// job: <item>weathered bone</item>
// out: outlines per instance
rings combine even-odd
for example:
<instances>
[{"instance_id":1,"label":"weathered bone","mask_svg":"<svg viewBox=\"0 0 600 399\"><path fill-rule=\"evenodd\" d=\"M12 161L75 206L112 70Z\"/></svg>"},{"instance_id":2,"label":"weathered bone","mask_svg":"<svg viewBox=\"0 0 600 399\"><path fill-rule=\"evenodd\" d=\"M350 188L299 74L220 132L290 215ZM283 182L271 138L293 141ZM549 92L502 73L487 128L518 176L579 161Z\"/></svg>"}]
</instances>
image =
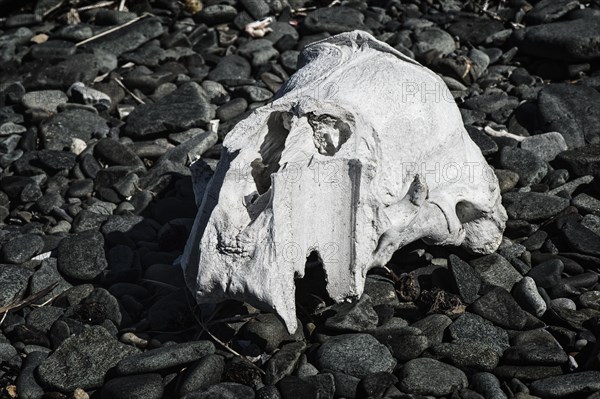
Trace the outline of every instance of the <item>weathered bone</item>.
<instances>
[{"instance_id":1,"label":"weathered bone","mask_svg":"<svg viewBox=\"0 0 600 399\"><path fill-rule=\"evenodd\" d=\"M213 302L228 298L243 300L261 308L275 311L293 332L296 328L294 279L304 276L306 257L315 250L327 274L327 291L334 301L352 300L362 295L367 271L371 268L385 265L396 250L418 239L437 245L461 245L477 253L493 252L500 243L506 218L496 177L479 150L465 131L459 111L443 81L431 71L364 32L356 31L338 35L307 46L300 56L300 68L278 92L273 102L256 110L226 136L220 161L208 186L198 184L202 202L182 258L187 283L199 302Z\"/></svg>"}]
</instances>

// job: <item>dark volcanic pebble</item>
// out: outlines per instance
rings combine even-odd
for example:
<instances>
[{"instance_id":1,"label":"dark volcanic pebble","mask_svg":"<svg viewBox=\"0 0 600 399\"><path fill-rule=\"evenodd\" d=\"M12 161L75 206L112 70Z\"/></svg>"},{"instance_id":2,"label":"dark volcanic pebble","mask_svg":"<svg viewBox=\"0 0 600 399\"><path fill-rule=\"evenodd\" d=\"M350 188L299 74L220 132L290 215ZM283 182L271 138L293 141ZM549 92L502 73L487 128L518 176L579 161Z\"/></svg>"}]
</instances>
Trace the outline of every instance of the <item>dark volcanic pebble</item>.
<instances>
[{"instance_id":1,"label":"dark volcanic pebble","mask_svg":"<svg viewBox=\"0 0 600 399\"><path fill-rule=\"evenodd\" d=\"M105 119L89 111L80 109L72 109L59 113L45 121L40 127L40 131L43 142L46 149L61 151L66 148L69 149L73 143L73 138L81 139L85 142L89 141L94 134L104 134L108 133L108 127Z\"/></svg>"},{"instance_id":2,"label":"dark volcanic pebble","mask_svg":"<svg viewBox=\"0 0 600 399\"><path fill-rule=\"evenodd\" d=\"M196 361L207 355L214 353L214 345L208 341L190 341L190 342L172 345L150 350L143 353L139 353L125 358L118 363L116 370L118 373L123 375L145 373L168 369L172 367L182 365Z\"/></svg>"},{"instance_id":3,"label":"dark volcanic pebble","mask_svg":"<svg viewBox=\"0 0 600 399\"><path fill-rule=\"evenodd\" d=\"M561 132L570 150L578 148L588 144L597 144L600 138L597 127L600 122L600 93L592 88L581 85L559 84L546 85L538 94L538 117L543 130ZM580 112L582 104L586 104L586 112Z\"/></svg>"},{"instance_id":4,"label":"dark volcanic pebble","mask_svg":"<svg viewBox=\"0 0 600 399\"><path fill-rule=\"evenodd\" d=\"M60 272L69 277L81 280L91 280L98 276L107 266L104 250L104 238L99 232L93 231L74 234L62 240L58 248L58 268Z\"/></svg>"},{"instance_id":5,"label":"dark volcanic pebble","mask_svg":"<svg viewBox=\"0 0 600 399\"><path fill-rule=\"evenodd\" d=\"M178 386L179 395L182 396L193 391L205 389L221 381L225 363L223 357L218 355L211 354L203 357L203 358L188 366L185 372L181 377L181 381Z\"/></svg>"},{"instance_id":6,"label":"dark volcanic pebble","mask_svg":"<svg viewBox=\"0 0 600 399\"><path fill-rule=\"evenodd\" d=\"M32 234L28 234L16 237L3 245L0 254L4 262L20 264L29 260L34 256L41 252L44 247L44 241L40 236Z\"/></svg>"},{"instance_id":7,"label":"dark volcanic pebble","mask_svg":"<svg viewBox=\"0 0 600 399\"><path fill-rule=\"evenodd\" d=\"M133 137L142 137L161 133L185 130L206 125L214 116L215 109L209 102L206 93L198 83L190 82L179 87L176 91L161 98L156 103L140 105L129 115L125 129L126 133Z\"/></svg>"},{"instance_id":8,"label":"dark volcanic pebble","mask_svg":"<svg viewBox=\"0 0 600 399\"><path fill-rule=\"evenodd\" d=\"M376 340L373 336L366 334L346 334L332 337L321 345L317 352L317 365L322 371L323 369L345 373L360 378L376 372L388 372L392 371L396 364L396 360L392 356L388 349Z\"/></svg>"},{"instance_id":9,"label":"dark volcanic pebble","mask_svg":"<svg viewBox=\"0 0 600 399\"><path fill-rule=\"evenodd\" d=\"M600 18L596 17L591 18L584 18L571 21L563 21L540 25L514 31L512 40L519 46L519 51L542 57L570 61L580 61L589 60L600 56Z\"/></svg>"},{"instance_id":10,"label":"dark volcanic pebble","mask_svg":"<svg viewBox=\"0 0 600 399\"><path fill-rule=\"evenodd\" d=\"M476 301L470 306L470 310L501 327L509 329L519 330L524 328L528 321L527 313L521 308L513 298L508 291L500 287L495 287Z\"/></svg>"},{"instance_id":11,"label":"dark volcanic pebble","mask_svg":"<svg viewBox=\"0 0 600 399\"><path fill-rule=\"evenodd\" d=\"M513 192L503 195L503 203L506 209L508 216L513 219L521 219L532 222L542 221L551 218L569 206L569 200L561 197L541 193L531 192Z\"/></svg>"},{"instance_id":12,"label":"dark volcanic pebble","mask_svg":"<svg viewBox=\"0 0 600 399\"><path fill-rule=\"evenodd\" d=\"M495 349L499 354L503 353L505 349L509 347L508 333L500 327L495 326L490 322L475 314L471 313L465 313L455 320L448 328L450 336L454 341L474 341L481 342Z\"/></svg>"},{"instance_id":13,"label":"dark volcanic pebble","mask_svg":"<svg viewBox=\"0 0 600 399\"><path fill-rule=\"evenodd\" d=\"M519 148L506 146L500 151L500 166L506 169L511 170L519 175L519 183L523 186L529 186L541 182L548 170L548 168L545 162L532 152Z\"/></svg>"},{"instance_id":14,"label":"dark volcanic pebble","mask_svg":"<svg viewBox=\"0 0 600 399\"><path fill-rule=\"evenodd\" d=\"M364 23L364 15L358 10L348 7L340 7L338 8L321 8L311 12L307 16L304 20L303 24L306 29L312 32L321 32L325 31L332 34L340 33L355 30L355 29L368 30Z\"/></svg>"},{"instance_id":15,"label":"dark volcanic pebble","mask_svg":"<svg viewBox=\"0 0 600 399\"><path fill-rule=\"evenodd\" d=\"M41 363L47 358L48 354L41 351L35 351L28 354L24 361L23 367L16 382L17 390L19 394L19 398L28 399L34 399L42 397L45 392L36 379L36 370Z\"/></svg>"},{"instance_id":16,"label":"dark volcanic pebble","mask_svg":"<svg viewBox=\"0 0 600 399\"><path fill-rule=\"evenodd\" d=\"M573 397L584 397L589 394L600 390L600 372L596 371L585 371L576 373L562 375L543 379L536 381L531 384L531 393L544 398L553 399L557 399Z\"/></svg>"},{"instance_id":17,"label":"dark volcanic pebble","mask_svg":"<svg viewBox=\"0 0 600 399\"><path fill-rule=\"evenodd\" d=\"M241 399L254 399L255 395L254 390L250 387L239 383L229 382L223 382L212 386L207 389L194 391L182 397L182 399L234 399L232 398Z\"/></svg>"},{"instance_id":18,"label":"dark volcanic pebble","mask_svg":"<svg viewBox=\"0 0 600 399\"><path fill-rule=\"evenodd\" d=\"M18 300L22 299L29 284L29 280L34 271L32 270L21 266L1 264L0 267L0 306L6 306L14 300Z\"/></svg>"},{"instance_id":19,"label":"dark volcanic pebble","mask_svg":"<svg viewBox=\"0 0 600 399\"><path fill-rule=\"evenodd\" d=\"M110 380L103 385L101 392L102 399L159 399L163 397L163 380L160 374L142 374L133 376L119 377Z\"/></svg>"},{"instance_id":20,"label":"dark volcanic pebble","mask_svg":"<svg viewBox=\"0 0 600 399\"><path fill-rule=\"evenodd\" d=\"M420 358L409 361L403 366L400 387L403 391L415 394L441 396L450 394L453 390L465 388L468 384L467 376L460 370L452 366L433 359L424 358Z\"/></svg>"},{"instance_id":21,"label":"dark volcanic pebble","mask_svg":"<svg viewBox=\"0 0 600 399\"><path fill-rule=\"evenodd\" d=\"M135 348L119 343L107 330L100 326L93 326L84 329L82 333L68 338L38 367L38 374L41 382L55 389L65 392L70 392L77 388L88 389L99 388L103 383L107 371L114 366L124 357L136 352Z\"/></svg>"}]
</instances>

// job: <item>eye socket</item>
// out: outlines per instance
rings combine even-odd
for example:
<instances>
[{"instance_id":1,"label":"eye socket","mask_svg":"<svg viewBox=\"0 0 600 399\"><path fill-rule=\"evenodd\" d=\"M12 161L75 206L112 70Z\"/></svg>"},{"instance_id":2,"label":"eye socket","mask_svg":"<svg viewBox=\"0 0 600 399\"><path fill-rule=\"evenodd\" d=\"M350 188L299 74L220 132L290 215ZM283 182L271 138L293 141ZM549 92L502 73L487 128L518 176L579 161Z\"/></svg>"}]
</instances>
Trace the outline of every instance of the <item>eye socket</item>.
<instances>
[{"instance_id":1,"label":"eye socket","mask_svg":"<svg viewBox=\"0 0 600 399\"><path fill-rule=\"evenodd\" d=\"M352 130L351 125L340 118L327 114L318 114L310 113L305 115L313 131L313 139L315 146L319 152L324 155L332 156L339 151L343 144L346 143L352 134ZM353 125L353 118L348 115L344 117Z\"/></svg>"}]
</instances>

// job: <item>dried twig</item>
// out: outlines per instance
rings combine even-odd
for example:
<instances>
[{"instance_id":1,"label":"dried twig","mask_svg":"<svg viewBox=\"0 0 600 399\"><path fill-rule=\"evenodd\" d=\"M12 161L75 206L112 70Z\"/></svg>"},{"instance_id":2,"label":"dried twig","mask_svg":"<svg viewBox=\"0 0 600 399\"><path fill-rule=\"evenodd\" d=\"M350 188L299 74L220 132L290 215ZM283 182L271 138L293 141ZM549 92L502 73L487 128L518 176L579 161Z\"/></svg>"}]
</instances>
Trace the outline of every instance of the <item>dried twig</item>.
<instances>
[{"instance_id":1,"label":"dried twig","mask_svg":"<svg viewBox=\"0 0 600 399\"><path fill-rule=\"evenodd\" d=\"M51 291L58 285L58 281L49 286L31 295L24 299L12 302L7 305L0 307L0 313L6 313L19 310L31 304Z\"/></svg>"},{"instance_id":2,"label":"dried twig","mask_svg":"<svg viewBox=\"0 0 600 399\"><path fill-rule=\"evenodd\" d=\"M266 375L266 373L261 369L248 360L247 358L236 351L209 331L206 325L198 316L195 306L191 306L189 302L189 297L185 297L188 299L188 304L191 310L192 315L202 330L208 334L213 340L219 344L226 350L242 360L252 367L256 369L260 374ZM215 316L217 312L215 310L210 316L208 321L205 323L210 323L210 322Z\"/></svg>"},{"instance_id":3,"label":"dried twig","mask_svg":"<svg viewBox=\"0 0 600 399\"><path fill-rule=\"evenodd\" d=\"M106 7L111 6L114 4L114 1L104 1L94 4L77 8L77 11L84 11L93 9Z\"/></svg>"},{"instance_id":4,"label":"dried twig","mask_svg":"<svg viewBox=\"0 0 600 399\"><path fill-rule=\"evenodd\" d=\"M145 104L145 102L131 91L119 80L121 79L113 78L114 81L120 86L140 104Z\"/></svg>"},{"instance_id":5,"label":"dried twig","mask_svg":"<svg viewBox=\"0 0 600 399\"><path fill-rule=\"evenodd\" d=\"M118 11L124 11L125 7L125 4L126 0L121 0L118 8Z\"/></svg>"},{"instance_id":6,"label":"dried twig","mask_svg":"<svg viewBox=\"0 0 600 399\"><path fill-rule=\"evenodd\" d=\"M152 15L151 13L144 13L144 14L129 21L115 27L99 33L86 39L79 42L74 46L80 46L87 43L109 34L117 31L123 28L133 24L146 17Z\"/></svg>"}]
</instances>

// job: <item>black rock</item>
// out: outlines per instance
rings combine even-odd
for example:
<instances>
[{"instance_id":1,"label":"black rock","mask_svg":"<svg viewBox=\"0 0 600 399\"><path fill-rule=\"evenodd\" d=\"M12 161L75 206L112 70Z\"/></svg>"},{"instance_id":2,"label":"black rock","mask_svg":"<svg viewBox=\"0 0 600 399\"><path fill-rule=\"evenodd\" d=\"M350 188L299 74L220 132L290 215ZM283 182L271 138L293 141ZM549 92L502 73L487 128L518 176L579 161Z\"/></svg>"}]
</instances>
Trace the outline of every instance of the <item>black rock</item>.
<instances>
[{"instance_id":1,"label":"black rock","mask_svg":"<svg viewBox=\"0 0 600 399\"><path fill-rule=\"evenodd\" d=\"M27 315L26 319L26 323L30 326L42 332L47 333L56 320L63 315L65 311L63 308L52 306L43 306L33 310Z\"/></svg>"},{"instance_id":2,"label":"black rock","mask_svg":"<svg viewBox=\"0 0 600 399\"><path fill-rule=\"evenodd\" d=\"M565 224L560 230L571 248L577 252L593 256L600 257L600 237L591 230L579 223L572 221Z\"/></svg>"},{"instance_id":3,"label":"black rock","mask_svg":"<svg viewBox=\"0 0 600 399\"><path fill-rule=\"evenodd\" d=\"M466 130L470 137L477 145L481 151L484 156L492 154L498 152L498 145L486 134L481 130L473 126L465 125Z\"/></svg>"},{"instance_id":4,"label":"black rock","mask_svg":"<svg viewBox=\"0 0 600 399\"><path fill-rule=\"evenodd\" d=\"M28 109L35 110L42 110L51 113L57 113L57 106L68 102L68 97L63 91L57 90L43 90L41 91L32 91L24 94L21 99L22 104Z\"/></svg>"},{"instance_id":5,"label":"black rock","mask_svg":"<svg viewBox=\"0 0 600 399\"><path fill-rule=\"evenodd\" d=\"M42 123L40 127L40 131L45 149L62 151L64 149L70 149L73 138L77 138L87 142L96 134L104 134L108 133L108 127L105 119L89 111L80 109L72 109L59 113Z\"/></svg>"},{"instance_id":6,"label":"black rock","mask_svg":"<svg viewBox=\"0 0 600 399\"><path fill-rule=\"evenodd\" d=\"M589 195L584 193L580 193L572 201L572 205L578 208L581 214L586 214L590 213L596 215L600 215L600 200Z\"/></svg>"},{"instance_id":7,"label":"black rock","mask_svg":"<svg viewBox=\"0 0 600 399\"><path fill-rule=\"evenodd\" d=\"M556 22L515 30L510 40L518 47L520 52L536 56L571 62L590 60L600 56L600 25L598 16L568 21Z\"/></svg>"},{"instance_id":8,"label":"black rock","mask_svg":"<svg viewBox=\"0 0 600 399\"><path fill-rule=\"evenodd\" d=\"M52 388L62 391L70 392L77 388L86 389L93 389L102 386L106 372L113 367L123 358L135 352L135 348L119 343L105 328L98 326L86 327L81 334L71 336L64 341L57 350L52 353L38 368L38 375L42 383Z\"/></svg>"},{"instance_id":9,"label":"black rock","mask_svg":"<svg viewBox=\"0 0 600 399\"><path fill-rule=\"evenodd\" d=\"M282 321L274 314L270 313L265 313L259 315L245 324L240 330L240 336L255 343L267 353L271 353L278 348L281 343L285 341L295 341L304 338L300 326L294 335L290 335ZM301 326L300 321L297 325Z\"/></svg>"},{"instance_id":10,"label":"black rock","mask_svg":"<svg viewBox=\"0 0 600 399\"><path fill-rule=\"evenodd\" d=\"M600 139L600 131L598 127L600 120L600 93L588 86L564 84L548 84L538 93L538 116L540 123L540 128L544 131L554 131L561 132L570 150L589 144L597 144ZM582 106L586 107L586 113L580 112Z\"/></svg>"},{"instance_id":11,"label":"black rock","mask_svg":"<svg viewBox=\"0 0 600 399\"><path fill-rule=\"evenodd\" d=\"M562 17L572 10L579 9L580 4L578 0L542 0L536 4L526 15L527 21L536 24L548 23Z\"/></svg>"},{"instance_id":12,"label":"black rock","mask_svg":"<svg viewBox=\"0 0 600 399\"><path fill-rule=\"evenodd\" d=\"M172 93L161 98L155 104L144 104L139 106L129 115L125 129L126 133L134 137L140 137L177 130L183 130L206 125L214 116L214 109L209 103L204 90L195 81L184 84Z\"/></svg>"},{"instance_id":13,"label":"black rock","mask_svg":"<svg viewBox=\"0 0 600 399\"><path fill-rule=\"evenodd\" d=\"M111 165L116 165L138 167L144 167L144 165L140 158L135 153L135 152L125 145L116 140L108 138L105 138L98 141L94 147L95 154Z\"/></svg>"},{"instance_id":14,"label":"black rock","mask_svg":"<svg viewBox=\"0 0 600 399\"><path fill-rule=\"evenodd\" d=\"M501 383L495 375L488 372L481 372L479 373L475 373L471 378L471 382L470 387L475 391L481 394L483 398L496 399L502 399L506 398L506 394L504 392L501 387Z\"/></svg>"},{"instance_id":15,"label":"black rock","mask_svg":"<svg viewBox=\"0 0 600 399\"><path fill-rule=\"evenodd\" d=\"M33 303L37 304L41 304L45 302L49 299L57 296L71 287L71 285L65 281L58 271L56 258L50 258L43 260L39 268L35 272L31 278L30 285L30 292L39 292L57 282L57 284L48 294L40 298Z\"/></svg>"},{"instance_id":16,"label":"black rock","mask_svg":"<svg viewBox=\"0 0 600 399\"><path fill-rule=\"evenodd\" d=\"M102 272L107 266L104 250L104 238L99 232L93 231L88 231L71 235L62 240L59 245L57 254L58 264L58 270L65 275L71 278L82 280L92 280Z\"/></svg>"},{"instance_id":17,"label":"black rock","mask_svg":"<svg viewBox=\"0 0 600 399\"><path fill-rule=\"evenodd\" d=\"M237 14L237 10L233 6L224 4L216 4L204 7L202 11L199 14L203 21L210 25L214 25L223 23L228 22L234 19Z\"/></svg>"},{"instance_id":18,"label":"black rock","mask_svg":"<svg viewBox=\"0 0 600 399\"><path fill-rule=\"evenodd\" d=\"M137 354L127 357L119 362L116 368L117 372L122 375L145 373L168 369L172 367L182 365L196 361L207 355L214 353L214 345L208 341L191 341L184 343L171 345Z\"/></svg>"},{"instance_id":19,"label":"black rock","mask_svg":"<svg viewBox=\"0 0 600 399\"><path fill-rule=\"evenodd\" d=\"M39 235L31 234L24 234L14 238L5 243L0 251L0 256L4 262L20 264L30 260L34 256L40 253L44 247L44 241Z\"/></svg>"},{"instance_id":20,"label":"black rock","mask_svg":"<svg viewBox=\"0 0 600 399\"><path fill-rule=\"evenodd\" d=\"M555 132L549 132L524 138L521 142L521 148L533 153L542 160L549 162L554 160L557 155L568 148L562 134Z\"/></svg>"},{"instance_id":21,"label":"black rock","mask_svg":"<svg viewBox=\"0 0 600 399\"><path fill-rule=\"evenodd\" d=\"M544 288L550 288L560 283L564 266L563 262L557 259L553 259L544 262L534 267L529 271L528 276L532 278L536 283L537 286Z\"/></svg>"},{"instance_id":22,"label":"black rock","mask_svg":"<svg viewBox=\"0 0 600 399\"><path fill-rule=\"evenodd\" d=\"M259 399L282 399L282 397L277 387L267 385L257 390L256 394L256 398Z\"/></svg>"},{"instance_id":23,"label":"black rock","mask_svg":"<svg viewBox=\"0 0 600 399\"><path fill-rule=\"evenodd\" d=\"M17 391L19 394L19 398L28 399L37 399L43 396L44 390L38 383L36 379L36 370L41 363L47 358L48 354L41 351L35 351L28 354L24 361L23 366L16 381Z\"/></svg>"},{"instance_id":24,"label":"black rock","mask_svg":"<svg viewBox=\"0 0 600 399\"><path fill-rule=\"evenodd\" d=\"M316 388L317 398L333 399L336 391L335 381L335 377L330 373L325 372L308 377L302 378ZM289 398L296 398L297 396L292 396ZM285 379L281 381L285 381Z\"/></svg>"},{"instance_id":25,"label":"black rock","mask_svg":"<svg viewBox=\"0 0 600 399\"><path fill-rule=\"evenodd\" d=\"M294 376L289 376L282 379L277 385L279 391L282 399L301 399L299 398L315 399L319 399L317 387L305 380Z\"/></svg>"},{"instance_id":26,"label":"black rock","mask_svg":"<svg viewBox=\"0 0 600 399\"><path fill-rule=\"evenodd\" d=\"M361 379L357 392L361 397L378 398L382 398L385 394L389 387L393 386L398 382L398 378L390 373L381 372L372 374Z\"/></svg>"},{"instance_id":27,"label":"black rock","mask_svg":"<svg viewBox=\"0 0 600 399\"><path fill-rule=\"evenodd\" d=\"M219 107L216 111L216 117L222 121L226 121L231 120L239 116L244 113L248 105L247 101L243 98L235 98Z\"/></svg>"},{"instance_id":28,"label":"black rock","mask_svg":"<svg viewBox=\"0 0 600 399\"><path fill-rule=\"evenodd\" d=\"M285 377L291 375L296 368L300 357L306 348L306 343L302 342L294 342L285 345L270 358L266 365L266 375L265 380L268 385L274 385Z\"/></svg>"},{"instance_id":29,"label":"black rock","mask_svg":"<svg viewBox=\"0 0 600 399\"><path fill-rule=\"evenodd\" d=\"M250 78L251 71L251 67L248 61L243 57L236 55L229 55L221 58L215 68L211 70L208 76L209 79L218 82L226 80L245 80Z\"/></svg>"},{"instance_id":30,"label":"black rock","mask_svg":"<svg viewBox=\"0 0 600 399\"><path fill-rule=\"evenodd\" d=\"M118 377L110 380L103 385L101 391L101 399L161 399L163 396L163 380L160 374L141 374L139 375L122 377Z\"/></svg>"},{"instance_id":31,"label":"black rock","mask_svg":"<svg viewBox=\"0 0 600 399\"><path fill-rule=\"evenodd\" d=\"M558 366L528 366L506 365L500 365L494 370L494 374L501 379L509 379L516 378L523 381L530 381L563 374L562 368Z\"/></svg>"},{"instance_id":32,"label":"black rock","mask_svg":"<svg viewBox=\"0 0 600 399\"><path fill-rule=\"evenodd\" d=\"M455 343L440 343L430 347L429 352L437 359L450 363L463 370L470 370L491 371L499 364L500 357L495 349L481 342L475 341L459 341Z\"/></svg>"},{"instance_id":33,"label":"black rock","mask_svg":"<svg viewBox=\"0 0 600 399\"><path fill-rule=\"evenodd\" d=\"M577 176L585 176L587 175L600 176L600 144L594 144L586 146L577 149L566 151L558 155L558 159L568 165L569 170Z\"/></svg>"},{"instance_id":34,"label":"black rock","mask_svg":"<svg viewBox=\"0 0 600 399\"><path fill-rule=\"evenodd\" d=\"M21 266L1 264L0 267L0 306L6 306L14 300L18 300L22 299L29 284L29 280L34 271L32 270Z\"/></svg>"},{"instance_id":35,"label":"black rock","mask_svg":"<svg viewBox=\"0 0 600 399\"><path fill-rule=\"evenodd\" d=\"M448 316L440 314L431 314L417 321L411 325L411 327L420 329L430 345L441 343L443 339L446 329L452 324L452 320Z\"/></svg>"},{"instance_id":36,"label":"black rock","mask_svg":"<svg viewBox=\"0 0 600 399\"><path fill-rule=\"evenodd\" d=\"M531 186L529 185L540 183L545 176L548 170L546 162L533 153L524 149L507 146L502 148L500 155L500 166L503 168L514 171L519 175L519 183L523 186Z\"/></svg>"},{"instance_id":37,"label":"black rock","mask_svg":"<svg viewBox=\"0 0 600 399\"><path fill-rule=\"evenodd\" d=\"M521 219L532 222L544 221L556 215L569 206L569 200L561 197L533 192L511 192L503 195L503 203L510 219Z\"/></svg>"},{"instance_id":38,"label":"black rock","mask_svg":"<svg viewBox=\"0 0 600 399\"><path fill-rule=\"evenodd\" d=\"M464 107L473 110L477 110L485 113L490 114L503 108L509 108L513 109L517 107L519 103L518 99L516 97L508 96L504 94L488 94L471 97L463 103Z\"/></svg>"},{"instance_id":39,"label":"black rock","mask_svg":"<svg viewBox=\"0 0 600 399\"><path fill-rule=\"evenodd\" d=\"M334 34L351 31L357 29L368 31L370 30L364 24L364 17L363 13L356 9L348 7L331 7L329 8L319 8L309 13L303 22L304 27L311 32L326 32Z\"/></svg>"},{"instance_id":40,"label":"black rock","mask_svg":"<svg viewBox=\"0 0 600 399\"><path fill-rule=\"evenodd\" d=\"M85 47L96 50L102 50L118 56L126 52L134 50L146 42L163 34L164 29L159 18L151 17L153 18L146 18L140 21L108 34L86 44Z\"/></svg>"},{"instance_id":41,"label":"black rock","mask_svg":"<svg viewBox=\"0 0 600 399\"><path fill-rule=\"evenodd\" d=\"M474 17L472 18L465 18L451 24L448 28L448 32L453 35L458 36L462 42L469 42L475 45L481 44L492 35L501 31L505 28L501 22L487 18L482 18Z\"/></svg>"},{"instance_id":42,"label":"black rock","mask_svg":"<svg viewBox=\"0 0 600 399\"><path fill-rule=\"evenodd\" d=\"M191 392L181 398L184 399L234 399L232 398L241 399L254 399L255 395L254 391L251 387L233 382L223 382L212 386L207 389Z\"/></svg>"},{"instance_id":43,"label":"black rock","mask_svg":"<svg viewBox=\"0 0 600 399\"><path fill-rule=\"evenodd\" d=\"M549 366L565 364L568 360L567 354L552 335L547 330L538 329L519 333L511 340L512 346L505 351L503 357L503 362L512 364L523 365L542 365Z\"/></svg>"},{"instance_id":44,"label":"black rock","mask_svg":"<svg viewBox=\"0 0 600 399\"><path fill-rule=\"evenodd\" d=\"M188 393L198 390L204 390L221 381L225 363L223 357L218 355L208 355L187 367L181 378L178 388L179 395L183 396Z\"/></svg>"},{"instance_id":45,"label":"black rock","mask_svg":"<svg viewBox=\"0 0 600 399\"><path fill-rule=\"evenodd\" d=\"M506 291L510 291L515 283L522 278L521 274L502 256L497 253L488 255L472 260L470 264L479 277L482 283L504 288Z\"/></svg>"},{"instance_id":46,"label":"black rock","mask_svg":"<svg viewBox=\"0 0 600 399\"><path fill-rule=\"evenodd\" d=\"M279 52L273 47L273 43L269 40L265 39L255 39L240 46L237 53L251 60L252 67L257 67L268 64L271 59L275 59L279 56Z\"/></svg>"},{"instance_id":47,"label":"black rock","mask_svg":"<svg viewBox=\"0 0 600 399\"><path fill-rule=\"evenodd\" d=\"M500 287L495 287L476 301L469 307L470 311L479 315L499 326L509 329L520 330L527 325L529 318L528 314L518 305L508 291Z\"/></svg>"},{"instance_id":48,"label":"black rock","mask_svg":"<svg viewBox=\"0 0 600 399\"><path fill-rule=\"evenodd\" d=\"M369 295L363 295L358 301L351 303L344 303L336 305L331 309L336 313L325 321L324 326L332 330L351 332L360 332L374 328L378 325L378 317L371 303Z\"/></svg>"},{"instance_id":49,"label":"black rock","mask_svg":"<svg viewBox=\"0 0 600 399\"><path fill-rule=\"evenodd\" d=\"M555 399L573 397L581 397L600 390L600 372L596 371L586 371L546 378L534 382L529 386L533 395L551 399Z\"/></svg>"},{"instance_id":50,"label":"black rock","mask_svg":"<svg viewBox=\"0 0 600 399\"><path fill-rule=\"evenodd\" d=\"M465 313L455 320L448 328L451 338L455 341L474 341L481 342L496 350L499 355L503 353L505 349L509 347L509 341L507 332L501 328L495 326L490 322L475 314L469 313Z\"/></svg>"},{"instance_id":51,"label":"black rock","mask_svg":"<svg viewBox=\"0 0 600 399\"><path fill-rule=\"evenodd\" d=\"M460 370L452 366L433 359L425 358L418 358L408 362L403 366L400 385L400 389L405 392L421 395L426 395L441 396L450 394L454 390L459 390L468 386L468 381L466 375Z\"/></svg>"},{"instance_id":52,"label":"black rock","mask_svg":"<svg viewBox=\"0 0 600 399\"><path fill-rule=\"evenodd\" d=\"M394 357L402 361L413 359L419 356L430 344L427 338L419 328L405 326L403 327L390 326L391 323L387 323L370 332L380 342L388 347L391 351Z\"/></svg>"},{"instance_id":53,"label":"black rock","mask_svg":"<svg viewBox=\"0 0 600 399\"><path fill-rule=\"evenodd\" d=\"M366 334L345 334L337 336L331 337L319 347L316 358L317 362L317 367L322 370L325 369L340 372L361 378L376 372L390 372L394 369L396 362L387 348L376 340L373 336Z\"/></svg>"},{"instance_id":54,"label":"black rock","mask_svg":"<svg viewBox=\"0 0 600 399\"><path fill-rule=\"evenodd\" d=\"M259 19L266 16L270 11L269 5L266 1L262 0L241 0L241 3L249 14L255 19Z\"/></svg>"},{"instance_id":55,"label":"black rock","mask_svg":"<svg viewBox=\"0 0 600 399\"><path fill-rule=\"evenodd\" d=\"M432 50L437 51L441 56L445 56L451 53L457 48L454 40L450 34L443 30L438 28L432 27L417 31L413 36L414 45L413 45L412 50L417 57L421 56Z\"/></svg>"},{"instance_id":56,"label":"black rock","mask_svg":"<svg viewBox=\"0 0 600 399\"><path fill-rule=\"evenodd\" d=\"M459 258L455 255L450 255L449 260L449 269L454 279L454 283L461 298L465 303L469 304L476 300L479 296L478 293L481 286L481 279L475 271L470 265Z\"/></svg>"},{"instance_id":57,"label":"black rock","mask_svg":"<svg viewBox=\"0 0 600 399\"><path fill-rule=\"evenodd\" d=\"M84 53L78 53L54 65L50 65L45 61L40 61L41 65L33 72L31 76L26 78L24 83L28 90L45 89L57 89L66 90L74 83L79 81L87 84L91 83L98 73L100 66L94 54Z\"/></svg>"}]
</instances>

